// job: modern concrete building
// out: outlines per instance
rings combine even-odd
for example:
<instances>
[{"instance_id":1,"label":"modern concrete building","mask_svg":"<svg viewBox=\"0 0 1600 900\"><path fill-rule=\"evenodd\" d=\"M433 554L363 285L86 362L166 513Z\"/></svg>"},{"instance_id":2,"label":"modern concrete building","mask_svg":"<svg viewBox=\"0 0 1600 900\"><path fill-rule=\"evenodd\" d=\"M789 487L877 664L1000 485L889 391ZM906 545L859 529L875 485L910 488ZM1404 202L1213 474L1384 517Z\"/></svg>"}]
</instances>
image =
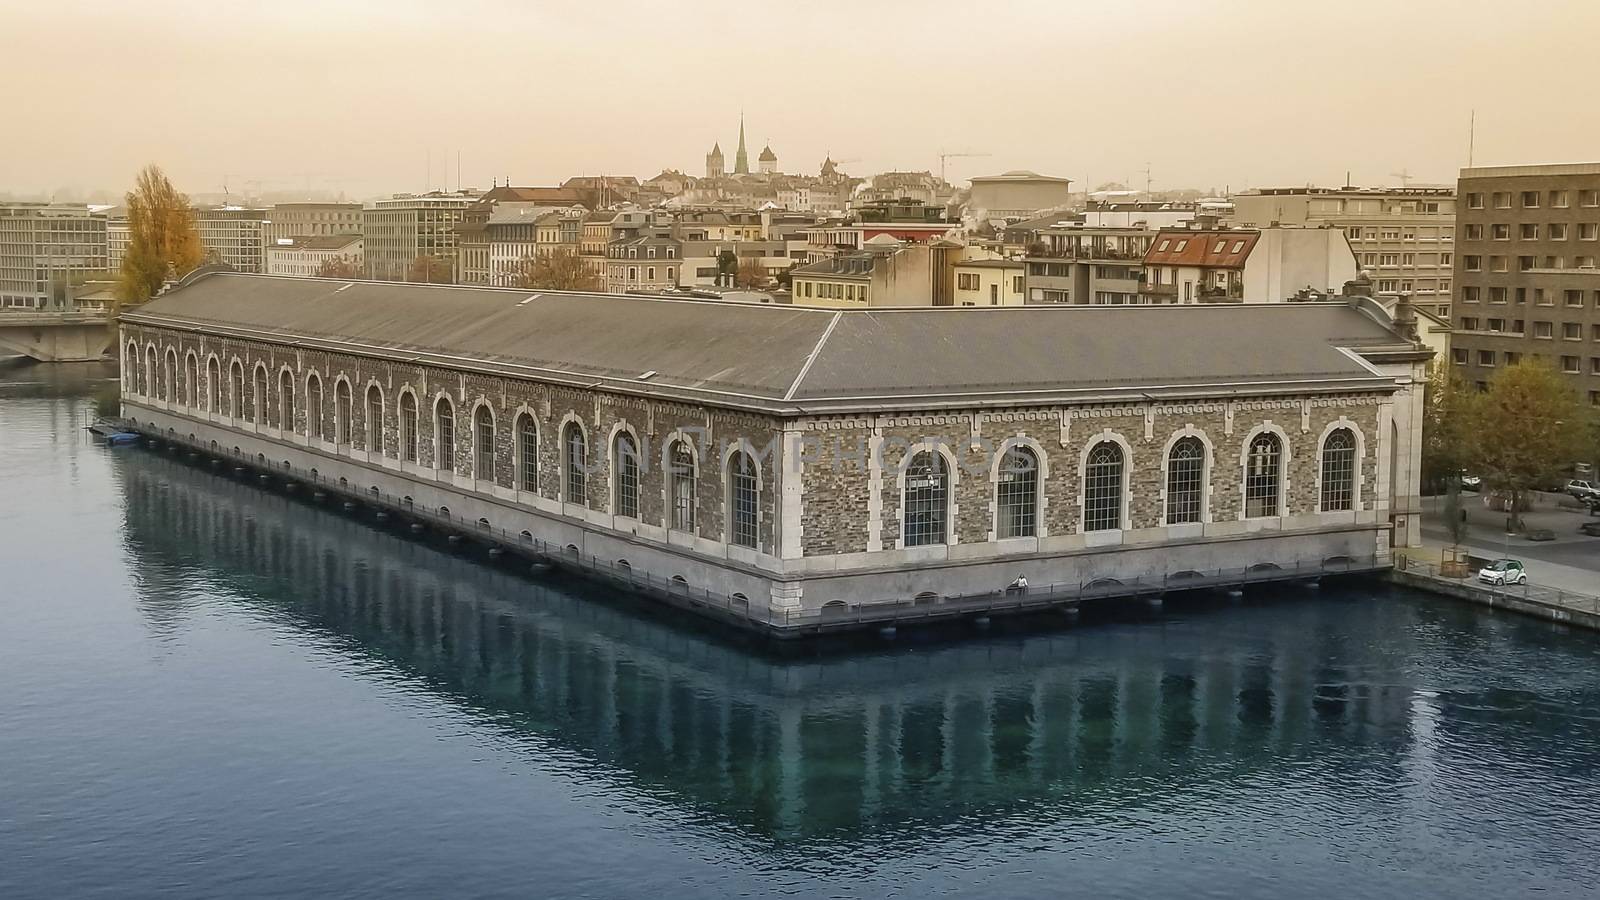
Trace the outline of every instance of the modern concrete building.
<instances>
[{"instance_id":1,"label":"modern concrete building","mask_svg":"<svg viewBox=\"0 0 1600 900\"><path fill-rule=\"evenodd\" d=\"M14 202L0 204L0 309L65 309L70 307L72 283L108 270L107 219L94 208L84 205Z\"/></svg>"},{"instance_id":2,"label":"modern concrete building","mask_svg":"<svg viewBox=\"0 0 1600 900\"><path fill-rule=\"evenodd\" d=\"M448 261L452 271L459 279L458 246L458 230L466 212L479 198L476 194L435 192L423 195L401 195L373 202L363 209L362 228L366 273L369 278L387 281L402 281L407 279L414 262L421 257L432 257Z\"/></svg>"},{"instance_id":3,"label":"modern concrete building","mask_svg":"<svg viewBox=\"0 0 1600 900\"><path fill-rule=\"evenodd\" d=\"M318 276L329 263L341 263L359 273L363 271L363 238L357 234L337 234L277 238L264 249L265 274L271 275L305 277Z\"/></svg>"},{"instance_id":4,"label":"modern concrete building","mask_svg":"<svg viewBox=\"0 0 1600 900\"><path fill-rule=\"evenodd\" d=\"M195 208L195 222L207 261L228 265L239 273L259 274L265 271L263 251L267 209L233 206Z\"/></svg>"},{"instance_id":5,"label":"modern concrete building","mask_svg":"<svg viewBox=\"0 0 1600 900\"><path fill-rule=\"evenodd\" d=\"M1229 229L1207 228L1161 229L1143 258L1145 279L1139 291L1144 302L1160 304L1222 303L1243 301L1284 302L1307 290L1332 294L1357 276L1357 266L1344 231L1336 227L1278 227L1255 229Z\"/></svg>"},{"instance_id":6,"label":"modern concrete building","mask_svg":"<svg viewBox=\"0 0 1600 900\"><path fill-rule=\"evenodd\" d=\"M1600 245L1600 163L1565 164L1463 168L1459 175L1456 236L1453 362L1468 381L1485 387L1497 369L1525 358L1542 357L1568 377L1574 387L1593 404L1600 405Z\"/></svg>"},{"instance_id":7,"label":"modern concrete building","mask_svg":"<svg viewBox=\"0 0 1600 900\"><path fill-rule=\"evenodd\" d=\"M998 175L975 177L971 179L970 207L981 211L985 218L1023 218L1034 215L1042 210L1065 207L1070 199L1070 180L1066 178L1041 175L1027 170L1014 170Z\"/></svg>"},{"instance_id":8,"label":"modern concrete building","mask_svg":"<svg viewBox=\"0 0 1600 900\"><path fill-rule=\"evenodd\" d=\"M1388 566L1391 546L1415 543L1424 351L1370 300L1249 306L977 308L848 311L737 303L200 273L120 321L124 415L137 429L365 503L370 501L649 590L692 596L703 612L793 632L840 619L1076 602L1086 596L1144 595L1232 577L1304 577L1324 571ZM1007 593L1020 573L1033 587Z\"/></svg>"},{"instance_id":9,"label":"modern concrete building","mask_svg":"<svg viewBox=\"0 0 1600 900\"><path fill-rule=\"evenodd\" d=\"M1372 276L1378 296L1412 295L1414 306L1448 319L1454 264L1456 199L1455 188L1432 186L1364 188L1346 186L1339 188L1304 187L1262 188L1233 194L1232 224L1248 227L1283 225L1330 226L1344 228L1358 264Z\"/></svg>"},{"instance_id":10,"label":"modern concrete building","mask_svg":"<svg viewBox=\"0 0 1600 900\"><path fill-rule=\"evenodd\" d=\"M361 235L363 226L363 209L360 203L294 202L276 204L267 210L263 233L264 241L270 246L282 238L321 237L340 235Z\"/></svg>"}]
</instances>

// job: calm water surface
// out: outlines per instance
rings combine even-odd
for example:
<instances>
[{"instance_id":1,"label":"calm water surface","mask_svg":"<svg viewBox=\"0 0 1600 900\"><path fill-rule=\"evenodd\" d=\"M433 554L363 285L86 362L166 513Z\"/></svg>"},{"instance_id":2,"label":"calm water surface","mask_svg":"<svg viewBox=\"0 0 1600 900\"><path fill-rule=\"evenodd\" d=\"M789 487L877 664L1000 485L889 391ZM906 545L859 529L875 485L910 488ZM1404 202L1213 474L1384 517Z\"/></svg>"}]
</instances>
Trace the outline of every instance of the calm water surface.
<instances>
[{"instance_id":1,"label":"calm water surface","mask_svg":"<svg viewBox=\"0 0 1600 900\"><path fill-rule=\"evenodd\" d=\"M772 661L636 615L584 587L528 581L147 450L107 450L84 439L99 368L40 367L0 374L0 897L929 897L1443 897L1596 896L1600 891L1600 646L1595 636L1396 593L1290 590L1243 604L1178 605L1157 621L1091 621L1073 631L801 661Z\"/></svg>"}]
</instances>

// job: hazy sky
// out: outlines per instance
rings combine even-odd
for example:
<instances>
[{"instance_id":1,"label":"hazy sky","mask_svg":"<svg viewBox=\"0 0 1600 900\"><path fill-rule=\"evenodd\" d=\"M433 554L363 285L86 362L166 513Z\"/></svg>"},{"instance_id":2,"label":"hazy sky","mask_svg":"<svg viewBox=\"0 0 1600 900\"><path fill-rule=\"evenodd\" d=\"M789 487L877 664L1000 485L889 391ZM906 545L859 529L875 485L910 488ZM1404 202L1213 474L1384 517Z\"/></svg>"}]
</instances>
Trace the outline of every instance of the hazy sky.
<instances>
[{"instance_id":1,"label":"hazy sky","mask_svg":"<svg viewBox=\"0 0 1600 900\"><path fill-rule=\"evenodd\" d=\"M731 168L739 111L745 110L752 157L769 138L785 171L814 172L825 153L858 160L843 167L858 175L891 168L938 170L938 149L987 151L988 157L949 160L950 179L1023 167L1091 183L1124 179L1142 187L1148 163L1155 188L1305 183L1392 183L1403 168L1419 181L1450 182L1467 159L1469 110L1476 109L1477 164L1600 159L1600 116L1595 110L1600 2L1379 0L947 2L943 0L541 3L506 0L0 0L0 99L7 124L0 146L0 191L51 191L63 187L124 189L140 164L158 161L185 191L336 187L358 196L455 185L458 152L463 184L486 186L493 176L533 185L585 173L653 174L667 166L698 175L711 142L721 141Z\"/></svg>"}]
</instances>

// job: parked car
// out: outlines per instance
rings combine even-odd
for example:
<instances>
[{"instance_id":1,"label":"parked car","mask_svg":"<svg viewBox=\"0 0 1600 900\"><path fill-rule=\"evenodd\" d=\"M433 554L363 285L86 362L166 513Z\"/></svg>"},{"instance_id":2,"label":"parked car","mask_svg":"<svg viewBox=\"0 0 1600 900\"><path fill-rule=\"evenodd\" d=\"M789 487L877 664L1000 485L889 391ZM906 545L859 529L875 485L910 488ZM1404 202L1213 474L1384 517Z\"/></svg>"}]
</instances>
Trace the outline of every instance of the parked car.
<instances>
[{"instance_id":1,"label":"parked car","mask_svg":"<svg viewBox=\"0 0 1600 900\"><path fill-rule=\"evenodd\" d=\"M1589 521L1581 524L1579 528L1580 532L1586 535L1600 537L1600 521Z\"/></svg>"},{"instance_id":2,"label":"parked car","mask_svg":"<svg viewBox=\"0 0 1600 900\"><path fill-rule=\"evenodd\" d=\"M1600 487L1596 487L1592 482L1585 480L1568 480L1563 487L1563 491L1580 500L1600 499Z\"/></svg>"},{"instance_id":3,"label":"parked car","mask_svg":"<svg viewBox=\"0 0 1600 900\"><path fill-rule=\"evenodd\" d=\"M1498 559L1491 562L1479 571L1478 575L1480 582L1494 585L1525 584L1527 580L1526 572L1521 561L1513 559Z\"/></svg>"}]
</instances>

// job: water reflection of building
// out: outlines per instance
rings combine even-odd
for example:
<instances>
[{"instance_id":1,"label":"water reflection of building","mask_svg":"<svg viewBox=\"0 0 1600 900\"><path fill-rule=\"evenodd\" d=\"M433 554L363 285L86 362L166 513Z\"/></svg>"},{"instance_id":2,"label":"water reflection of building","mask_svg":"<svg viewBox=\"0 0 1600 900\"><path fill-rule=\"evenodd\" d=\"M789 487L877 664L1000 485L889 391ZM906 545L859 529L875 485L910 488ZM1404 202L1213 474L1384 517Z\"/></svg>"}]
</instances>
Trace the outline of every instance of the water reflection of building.
<instances>
[{"instance_id":1,"label":"water reflection of building","mask_svg":"<svg viewBox=\"0 0 1600 900\"><path fill-rule=\"evenodd\" d=\"M1076 814L1095 804L1127 805L1205 781L1232 779L1313 760L1349 765L1348 745L1390 741L1408 729L1411 694L1399 672L1409 656L1389 619L1377 615L1353 624L1337 606L1288 604L1232 618L1225 638L1184 628L1112 627L845 658L786 662L763 659L612 607L432 550L349 519L161 458L127 456L122 471L130 548L143 575L141 590L168 591L200 575L223 593L305 629L339 636L345 646L393 667L516 734L536 734L582 756L601 778L617 777L723 821L787 840L817 840L886 827L970 826L1023 811L1039 819ZM1325 661L1360 659L1359 670Z\"/></svg>"}]
</instances>

